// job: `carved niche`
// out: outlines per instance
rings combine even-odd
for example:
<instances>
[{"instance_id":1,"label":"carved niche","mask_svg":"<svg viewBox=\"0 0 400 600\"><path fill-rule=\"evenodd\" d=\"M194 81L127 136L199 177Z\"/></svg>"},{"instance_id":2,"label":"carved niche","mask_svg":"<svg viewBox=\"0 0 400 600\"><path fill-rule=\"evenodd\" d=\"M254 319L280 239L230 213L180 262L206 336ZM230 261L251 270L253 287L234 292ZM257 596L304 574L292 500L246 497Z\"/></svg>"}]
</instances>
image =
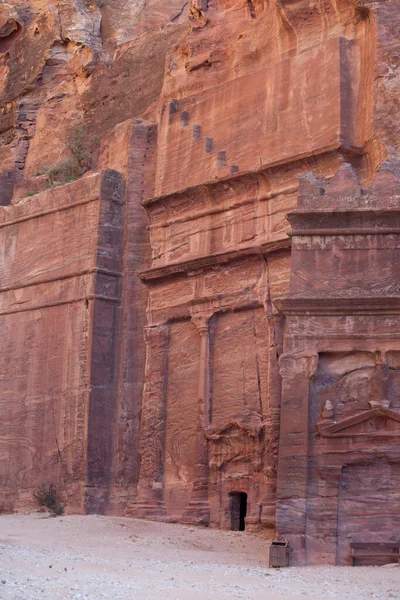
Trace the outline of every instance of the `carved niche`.
<instances>
[{"instance_id":1,"label":"carved niche","mask_svg":"<svg viewBox=\"0 0 400 600\"><path fill-rule=\"evenodd\" d=\"M209 427L205 430L205 434L209 442L209 464L211 469L215 470L219 470L224 466L237 467L241 475L246 476L250 476L256 471L261 471L261 465L262 423L259 415L246 415L232 416L225 422L217 426Z\"/></svg>"},{"instance_id":2,"label":"carved niche","mask_svg":"<svg viewBox=\"0 0 400 600\"><path fill-rule=\"evenodd\" d=\"M362 352L335 356L327 356L321 360L322 369L317 378L314 390L316 405L322 407L319 420L316 424L317 432L323 437L334 437L375 436L383 437L400 436L400 412L399 399L396 391L400 380L400 372L391 359L390 354L386 356L379 353Z\"/></svg>"}]
</instances>

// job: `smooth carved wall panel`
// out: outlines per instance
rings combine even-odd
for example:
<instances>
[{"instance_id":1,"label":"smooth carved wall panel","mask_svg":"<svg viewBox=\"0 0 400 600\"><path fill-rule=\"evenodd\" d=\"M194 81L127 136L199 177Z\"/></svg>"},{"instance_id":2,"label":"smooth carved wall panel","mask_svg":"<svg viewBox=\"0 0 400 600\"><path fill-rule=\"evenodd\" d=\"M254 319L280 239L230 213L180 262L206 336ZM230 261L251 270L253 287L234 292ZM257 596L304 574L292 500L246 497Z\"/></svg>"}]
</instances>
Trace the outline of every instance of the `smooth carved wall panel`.
<instances>
[{"instance_id":1,"label":"smooth carved wall panel","mask_svg":"<svg viewBox=\"0 0 400 600\"><path fill-rule=\"evenodd\" d=\"M213 425L219 425L228 420L231 415L240 414L253 414L262 415L268 404L266 384L268 376L268 328L265 318L263 308L252 310L244 310L239 312L223 314L217 316L213 325L212 362L212 398L211 421Z\"/></svg>"},{"instance_id":2,"label":"smooth carved wall panel","mask_svg":"<svg viewBox=\"0 0 400 600\"><path fill-rule=\"evenodd\" d=\"M316 279L312 287L302 279L300 273L293 278L293 284L306 295L324 295L329 296L333 291L339 296L345 297L357 292L364 295L378 295L383 292L390 293L398 293L400 288L399 284L400 274L400 249L398 240L387 240L378 235L370 235L367 241L360 242L347 236L344 231L340 239L327 236L317 241L310 243L305 239L303 244L299 244L298 256L300 265L310 261L318 262L317 269L322 275ZM380 265L379 272L375 270L378 264ZM334 251L334 260L332 260L332 251Z\"/></svg>"},{"instance_id":3,"label":"smooth carved wall panel","mask_svg":"<svg viewBox=\"0 0 400 600\"><path fill-rule=\"evenodd\" d=\"M82 373L88 372L88 334L90 313L83 302L2 316L0 326L2 349L0 356L0 374L2 385L0 408L2 414L0 438L0 507L6 510L15 507L24 508L32 505L32 489L41 482L48 481L56 483L60 490L67 489L69 509L81 512L83 508L83 489L85 472L86 406L87 386Z\"/></svg>"},{"instance_id":4,"label":"smooth carved wall panel","mask_svg":"<svg viewBox=\"0 0 400 600\"><path fill-rule=\"evenodd\" d=\"M254 168L254 156L258 157L259 165L271 165L291 158L323 151L340 145L340 48L339 39L333 39L323 48L314 48L292 59L288 58L280 63L265 66L216 88L211 88L195 98L190 97L177 101L176 113L170 104L166 104L160 125L160 140L157 179L157 194L168 193L211 180L216 176L228 175L233 165L243 172ZM181 124L183 113L188 113L188 125ZM252 90L251 96L244 97L243 92L246 88ZM284 85L287 91L284 97L278 92ZM201 133L197 139L194 126L199 126ZM328 122L323 116L328 110L331 116ZM291 93L286 86L290 80ZM317 102L315 98L316 89L318 96ZM248 137L249 130L253 135Z\"/></svg>"},{"instance_id":5,"label":"smooth carved wall panel","mask_svg":"<svg viewBox=\"0 0 400 600\"><path fill-rule=\"evenodd\" d=\"M0 228L1 265L0 274L0 330L3 349L0 358L2 385L0 400L3 416L0 431L0 459L1 501L4 509L32 505L31 489L43 481L53 481L65 492L72 510L84 511L82 490L85 478L88 376L90 365L89 353L91 312L85 298L94 292L93 269L96 264L100 202L101 176L95 175L83 181L30 198L23 202L2 209Z\"/></svg>"},{"instance_id":6,"label":"smooth carved wall panel","mask_svg":"<svg viewBox=\"0 0 400 600\"><path fill-rule=\"evenodd\" d=\"M359 149L374 135L371 128L372 103L369 99L373 83L373 65L372 54L375 32L368 19L354 14L354 3L327 1L323 12L310 5L305 12L297 3L258 2L256 6L243 1L233 3L215 2L192 9L191 30L183 43L177 45L169 55L162 96L156 194L167 194L235 173L288 162L341 147L352 150Z\"/></svg>"},{"instance_id":7,"label":"smooth carved wall panel","mask_svg":"<svg viewBox=\"0 0 400 600\"><path fill-rule=\"evenodd\" d=\"M189 321L171 324L168 360L168 377L166 405L166 438L164 492L164 500L166 504L168 514L175 517L180 517L189 499L193 482L193 470L196 459L195 445L198 408L200 340L196 326Z\"/></svg>"},{"instance_id":8,"label":"smooth carved wall panel","mask_svg":"<svg viewBox=\"0 0 400 600\"><path fill-rule=\"evenodd\" d=\"M257 286L262 285L262 280L264 273L264 265L258 260L252 260L248 259L235 263L231 263L224 268L219 267L205 274L204 277L203 292L205 296L214 297L225 294L237 295L242 289L245 294L250 295L253 290L257 290Z\"/></svg>"},{"instance_id":9,"label":"smooth carved wall panel","mask_svg":"<svg viewBox=\"0 0 400 600\"><path fill-rule=\"evenodd\" d=\"M350 542L400 542L400 463L391 463L384 459L377 459L367 464L345 466L341 471L338 514L338 564L350 564L349 549ZM386 562L383 557L381 564Z\"/></svg>"},{"instance_id":10,"label":"smooth carved wall panel","mask_svg":"<svg viewBox=\"0 0 400 600\"><path fill-rule=\"evenodd\" d=\"M110 461L111 432L117 363L119 286L124 208L124 182L117 172L106 170L70 184L53 189L2 209L0 219L1 268L0 273L0 331L3 350L0 357L0 374L2 382L0 405L3 416L0 427L0 504L4 510L30 507L34 502L31 491L42 482L54 482L71 511L104 510L104 497ZM83 493L88 483L98 485L98 504Z\"/></svg>"},{"instance_id":11,"label":"smooth carved wall panel","mask_svg":"<svg viewBox=\"0 0 400 600\"><path fill-rule=\"evenodd\" d=\"M27 199L22 203L3 208L0 217L0 287L4 288L14 284L36 283L51 278L73 276L77 272L81 273L94 266L94 252L96 247L99 212L99 176L95 175L62 189L58 188ZM68 208L73 203L79 203L75 208Z\"/></svg>"}]
</instances>

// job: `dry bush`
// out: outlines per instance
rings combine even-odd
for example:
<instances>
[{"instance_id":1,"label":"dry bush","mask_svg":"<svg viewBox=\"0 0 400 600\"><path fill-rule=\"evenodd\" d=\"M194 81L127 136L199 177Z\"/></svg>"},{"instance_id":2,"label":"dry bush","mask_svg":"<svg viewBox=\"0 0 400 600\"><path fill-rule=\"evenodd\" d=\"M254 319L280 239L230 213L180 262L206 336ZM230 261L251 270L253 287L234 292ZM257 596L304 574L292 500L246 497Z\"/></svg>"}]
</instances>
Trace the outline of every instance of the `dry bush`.
<instances>
[{"instance_id":1,"label":"dry bush","mask_svg":"<svg viewBox=\"0 0 400 600\"><path fill-rule=\"evenodd\" d=\"M64 514L64 506L58 503L57 498L57 493L56 486L53 484L42 483L33 493L34 498L38 501L40 505L49 509L53 516L60 516Z\"/></svg>"}]
</instances>

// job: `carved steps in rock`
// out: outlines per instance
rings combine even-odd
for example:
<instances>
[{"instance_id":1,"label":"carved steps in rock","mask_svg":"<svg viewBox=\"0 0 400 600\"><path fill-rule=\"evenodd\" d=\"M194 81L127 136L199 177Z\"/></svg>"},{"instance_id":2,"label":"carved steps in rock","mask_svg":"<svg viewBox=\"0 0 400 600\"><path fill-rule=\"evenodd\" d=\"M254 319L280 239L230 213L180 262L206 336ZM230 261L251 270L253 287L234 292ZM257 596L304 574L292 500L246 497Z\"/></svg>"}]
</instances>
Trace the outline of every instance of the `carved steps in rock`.
<instances>
[{"instance_id":1,"label":"carved steps in rock","mask_svg":"<svg viewBox=\"0 0 400 600\"><path fill-rule=\"evenodd\" d=\"M226 150L218 150L213 137L204 135L202 125L194 122L191 129L192 133L192 140L196 142L205 139L204 149L206 154L216 153L217 169L226 169L228 165L227 153ZM172 116L180 114L180 125L182 129L189 127L190 123L190 113L186 110L180 112L179 107L179 101L175 99L172 99L169 106L170 122L171 125L176 119ZM233 174L237 173L239 169L238 165L233 164L229 165L230 173Z\"/></svg>"}]
</instances>

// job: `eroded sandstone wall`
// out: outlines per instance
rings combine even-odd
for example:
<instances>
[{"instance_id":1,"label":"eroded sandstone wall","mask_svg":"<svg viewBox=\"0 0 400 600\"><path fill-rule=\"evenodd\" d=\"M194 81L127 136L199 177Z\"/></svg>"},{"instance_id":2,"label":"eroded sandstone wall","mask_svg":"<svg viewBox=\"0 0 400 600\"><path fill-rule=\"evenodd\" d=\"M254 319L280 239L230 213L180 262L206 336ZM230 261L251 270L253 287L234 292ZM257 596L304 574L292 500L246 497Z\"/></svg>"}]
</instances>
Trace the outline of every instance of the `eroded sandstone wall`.
<instances>
[{"instance_id":1,"label":"eroded sandstone wall","mask_svg":"<svg viewBox=\"0 0 400 600\"><path fill-rule=\"evenodd\" d=\"M2 510L25 508L33 505L32 491L43 482L54 483L71 511L85 512L91 506L90 490L95 483L98 494L107 494L111 454L110 422L114 405L110 398L115 394L116 370L115 363L120 300L121 246L125 193L122 177L111 171L102 174L94 174L74 183L36 195L22 203L3 208L0 216L1 254L1 369L2 379L1 402L3 415L0 438L1 448L0 478Z\"/></svg>"},{"instance_id":2,"label":"eroded sandstone wall","mask_svg":"<svg viewBox=\"0 0 400 600\"><path fill-rule=\"evenodd\" d=\"M168 49L180 39L184 26L181 22L180 14L185 2L181 0L166 3L159 0L144 3L138 0L120 4L87 0L65 0L37 1L19 0L11 4L3 3L0 7L0 82L1 130L0 149L1 171L1 204L9 203L14 193L17 197L46 187L47 173L71 160L75 163L77 157L76 138L85 135L83 170L90 168L91 156L99 144L105 132L124 120L144 114L155 106L163 82L165 55ZM24 179L23 192L17 193L14 185Z\"/></svg>"},{"instance_id":3,"label":"eroded sandstone wall","mask_svg":"<svg viewBox=\"0 0 400 600\"><path fill-rule=\"evenodd\" d=\"M277 473L291 447L280 430L281 396L288 399L285 378L294 377L293 392L298 392L296 374L313 371L307 361L278 363L284 346L290 344L290 328L276 299L289 293L306 295L314 280L302 277L303 263L310 258L297 247L293 263L287 215L298 203L299 178L310 171L325 183L347 162L363 187L380 178L380 164L389 159L395 172L399 158L399 74L398 1L340 0L316 3L311 0L198 0L103 2L76 0L47 2L29 0L0 6L0 112L1 210L26 214L44 198L51 205L74 188L82 199L92 170L114 169L125 181L125 208L109 250L118 255L120 284L113 303L90 303L89 334L84 361L77 349L86 326L80 304L60 315L60 338L48 340L39 329L32 350L43 341L43 360L51 361L53 344L60 354L53 377L60 377L62 348L72 346L71 359L83 378L93 377L92 392L80 401L87 415L84 431L72 435L87 463L70 469L65 489L72 496L70 480L79 479L78 509L231 527L231 493L247 493L246 526L275 527ZM278 524L281 535L291 534L298 562L312 560L321 548L327 561L333 560L333 548L318 547L318 525L309 544L309 558L304 557L303 523L308 517L292 513L289 489L297 468L290 466L278 493ZM325 292L348 288L364 278L364 263L358 257L342 278L328 256L315 251L314 262L325 260ZM93 218L82 214L82 221L48 223L55 238L78 237ZM60 481L60 468L53 456L54 468L27 467L25 499L42 476ZM18 343L7 325L6 338L16 354L25 352L23 340L31 337L31 323L18 319ZM80 422L73 410L67 419L59 397L54 416L62 435ZM93 256L101 256L98 231L109 229L102 213L87 234ZM8 254L3 264L12 271L3 288L20 285L16 259ZM14 420L29 431L38 414L29 402L27 411ZM306 474L298 479L301 502L308 502L307 487L318 497ZM32 256L32 265L47 271L51 252ZM48 407L47 381L38 380L37 397ZM23 253L36 247L28 234L20 233ZM42 448L43 432L29 433L32 446ZM8 479L7 508L19 506ZM29 369L21 365L21 380L30 392ZM9 459L18 471L23 459L7 449ZM371 271L372 284L379 288L383 272ZM66 388L75 388L73 367L66 375ZM295 419L299 400L294 399L286 420ZM3 366L8 381L13 370L8 355ZM330 209L316 193L315 209ZM81 182L55 187L82 176ZM23 403L22 396L12 387L14 398ZM53 297L47 282L42 293Z\"/></svg>"}]
</instances>

